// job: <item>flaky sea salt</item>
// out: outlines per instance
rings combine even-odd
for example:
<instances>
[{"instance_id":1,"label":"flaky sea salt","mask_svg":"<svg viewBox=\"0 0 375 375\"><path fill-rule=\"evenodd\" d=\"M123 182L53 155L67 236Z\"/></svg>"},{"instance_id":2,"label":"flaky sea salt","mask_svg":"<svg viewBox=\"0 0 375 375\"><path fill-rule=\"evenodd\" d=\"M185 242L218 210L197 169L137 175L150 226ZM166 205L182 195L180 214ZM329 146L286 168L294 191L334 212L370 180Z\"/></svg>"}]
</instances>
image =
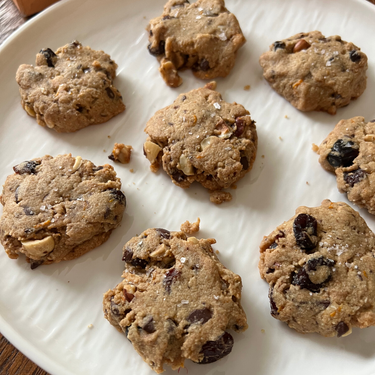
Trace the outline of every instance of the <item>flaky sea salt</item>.
<instances>
[{"instance_id":1,"label":"flaky sea salt","mask_svg":"<svg viewBox=\"0 0 375 375\"><path fill-rule=\"evenodd\" d=\"M215 108L220 109L221 107L219 103L216 102L213 104Z\"/></svg>"}]
</instances>

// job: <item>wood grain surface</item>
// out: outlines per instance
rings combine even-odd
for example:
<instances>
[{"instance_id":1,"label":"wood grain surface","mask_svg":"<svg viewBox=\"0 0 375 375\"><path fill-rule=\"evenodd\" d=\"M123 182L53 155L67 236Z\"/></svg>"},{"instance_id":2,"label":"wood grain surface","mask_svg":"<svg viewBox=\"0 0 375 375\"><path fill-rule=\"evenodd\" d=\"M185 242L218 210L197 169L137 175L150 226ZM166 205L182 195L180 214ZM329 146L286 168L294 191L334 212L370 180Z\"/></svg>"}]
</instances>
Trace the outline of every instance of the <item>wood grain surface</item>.
<instances>
[{"instance_id":1,"label":"wood grain surface","mask_svg":"<svg viewBox=\"0 0 375 375\"><path fill-rule=\"evenodd\" d=\"M0 333L0 375L49 375L48 373L36 365L21 353ZM22 17L18 11L18 10L11 0L0 0L0 46L6 38L19 27L32 17ZM372 3L375 4L375 0L367 0Z\"/></svg>"}]
</instances>

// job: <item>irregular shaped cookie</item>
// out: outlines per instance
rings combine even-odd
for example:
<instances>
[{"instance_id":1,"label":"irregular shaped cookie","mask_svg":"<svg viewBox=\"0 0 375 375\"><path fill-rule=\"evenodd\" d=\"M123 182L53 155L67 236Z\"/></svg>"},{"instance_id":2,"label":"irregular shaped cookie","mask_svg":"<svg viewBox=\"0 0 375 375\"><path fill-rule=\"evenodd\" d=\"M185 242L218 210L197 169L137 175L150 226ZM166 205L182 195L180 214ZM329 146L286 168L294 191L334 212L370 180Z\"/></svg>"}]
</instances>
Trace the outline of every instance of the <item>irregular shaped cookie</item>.
<instances>
[{"instance_id":1,"label":"irregular shaped cookie","mask_svg":"<svg viewBox=\"0 0 375 375\"><path fill-rule=\"evenodd\" d=\"M358 206L366 208L371 214L375 214L375 119L367 123L363 117L358 116L347 120L341 120L319 147L318 153L320 154L319 161L325 170L336 173L337 187L341 193L346 193L349 200Z\"/></svg>"},{"instance_id":2,"label":"irregular shaped cookie","mask_svg":"<svg viewBox=\"0 0 375 375\"><path fill-rule=\"evenodd\" d=\"M109 237L113 229L117 227L121 221L126 204L126 199L120 189L121 183L111 165L95 166L91 161L83 160L79 155L75 158L69 154L53 157L47 156L24 162L14 167L15 174L8 176L3 187L2 195L0 201L4 207L0 222L1 243L10 258L17 259L20 254L25 254L33 269L42 264L49 264L76 258L105 242Z\"/></svg>"},{"instance_id":3,"label":"irregular shaped cookie","mask_svg":"<svg viewBox=\"0 0 375 375\"><path fill-rule=\"evenodd\" d=\"M279 226L268 236L264 238L260 246L260 257L259 268L261 277L269 283L269 296L272 316L286 323L292 328L302 333L316 332L327 337L348 335L353 327L364 328L375 324L375 236L358 213L346 204L341 202L335 203L325 199L319 208L299 207L293 217Z\"/></svg>"},{"instance_id":4,"label":"irregular shaped cookie","mask_svg":"<svg viewBox=\"0 0 375 375\"><path fill-rule=\"evenodd\" d=\"M131 156L132 146L128 145L125 145L121 143L115 143L112 152L108 157L111 160L122 163L123 164L128 164L130 161Z\"/></svg>"},{"instance_id":5,"label":"irregular shaped cookie","mask_svg":"<svg viewBox=\"0 0 375 375\"><path fill-rule=\"evenodd\" d=\"M269 51L261 55L259 62L263 69L263 76L275 91L289 101L293 106L302 111L324 111L334 115L337 109L348 105L351 99L358 98L364 91L366 87L367 56L356 46L352 43L343 41L340 36L333 36L326 38L318 31L314 31L307 33L299 33L287 39L273 43Z\"/></svg>"},{"instance_id":6,"label":"irregular shaped cookie","mask_svg":"<svg viewBox=\"0 0 375 375\"><path fill-rule=\"evenodd\" d=\"M251 118L249 112L241 105L236 103L230 104L224 101L219 93L214 90L217 84L213 82L202 88L179 95L173 104L158 111L148 122L145 131L149 136L144 145L144 151L146 156L153 165L161 164L174 183L183 188L188 188L195 180L211 191L227 188L240 179L251 169L256 156L257 144L257 136L255 122Z\"/></svg>"},{"instance_id":7,"label":"irregular shaped cookie","mask_svg":"<svg viewBox=\"0 0 375 375\"><path fill-rule=\"evenodd\" d=\"M149 32L149 44L148 49L150 53L158 58L160 65L159 71L167 84L172 87L176 87L182 85L182 80L179 76L177 71L183 69L192 69L195 76L201 79L210 79L227 76L235 64L237 50L246 42L236 17L225 8L224 0L199 0L192 4L185 0L169 0L164 7L163 15L151 20L147 28Z\"/></svg>"},{"instance_id":8,"label":"irregular shaped cookie","mask_svg":"<svg viewBox=\"0 0 375 375\"><path fill-rule=\"evenodd\" d=\"M147 230L137 237L132 238L123 248L123 258L125 262L124 280L105 294L103 302L105 318L120 331L124 333L145 362L157 373L164 372L163 365L168 363L174 370L183 367L185 358L201 364L213 362L225 356L231 352L234 341L228 330L243 331L247 329L246 316L240 304L242 284L240 277L224 267L219 261L210 246L217 241L210 239L197 239L193 237L187 238L183 232L170 232L164 229L157 228Z\"/></svg>"},{"instance_id":9,"label":"irregular shaped cookie","mask_svg":"<svg viewBox=\"0 0 375 375\"><path fill-rule=\"evenodd\" d=\"M117 65L110 57L102 51L96 51L88 47L83 47L79 42L75 41L58 49L55 54L50 48L40 50L36 57L36 66L22 64L17 70L16 79L20 90L22 106L29 115L36 118L39 125L46 126L60 132L73 132L90 125L103 123L125 110L120 92L113 86Z\"/></svg>"}]
</instances>

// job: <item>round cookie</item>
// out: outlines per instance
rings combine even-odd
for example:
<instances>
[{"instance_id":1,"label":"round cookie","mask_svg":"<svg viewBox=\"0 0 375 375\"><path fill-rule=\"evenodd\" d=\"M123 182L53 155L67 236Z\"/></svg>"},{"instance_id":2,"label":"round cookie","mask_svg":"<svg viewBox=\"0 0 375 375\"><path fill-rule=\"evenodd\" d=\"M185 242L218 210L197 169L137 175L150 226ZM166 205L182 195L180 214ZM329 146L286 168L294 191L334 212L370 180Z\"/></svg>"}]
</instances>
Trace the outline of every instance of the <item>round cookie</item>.
<instances>
[{"instance_id":1,"label":"round cookie","mask_svg":"<svg viewBox=\"0 0 375 375\"><path fill-rule=\"evenodd\" d=\"M263 76L275 91L289 101L293 106L302 111L324 111L334 115L337 109L348 105L351 99L358 98L364 91L366 87L367 56L356 46L352 43L343 41L340 36L333 36L325 38L318 30L307 33L300 33L281 41L277 41L270 46L270 51L261 55L259 62L263 69Z\"/></svg>"},{"instance_id":2,"label":"round cookie","mask_svg":"<svg viewBox=\"0 0 375 375\"><path fill-rule=\"evenodd\" d=\"M21 163L14 167L15 174L8 176L5 182L0 200L3 206L3 211L0 221L0 240L10 258L17 259L20 254L25 254L33 269L42 264L49 264L76 258L105 242L109 237L113 229L117 227L121 221L126 204L126 199L120 189L121 183L111 165L95 166L91 161L83 160L79 155L75 158L69 155L46 156Z\"/></svg>"},{"instance_id":3,"label":"round cookie","mask_svg":"<svg viewBox=\"0 0 375 375\"><path fill-rule=\"evenodd\" d=\"M230 353L234 342L233 338L227 330L243 331L247 329L246 316L241 306L241 278L226 268L220 263L211 246L216 241L212 239L198 239L194 237L187 238L183 232L170 232L164 229L157 228L147 230L124 245L123 258L125 262L125 269L122 276L124 280L104 295L103 304L105 318L120 331L124 333L145 362L157 373L164 372L163 365L168 363L174 370L183 367L185 358L203 364L214 362Z\"/></svg>"},{"instance_id":4,"label":"round cookie","mask_svg":"<svg viewBox=\"0 0 375 375\"><path fill-rule=\"evenodd\" d=\"M149 42L148 49L151 54L157 57L160 62L159 70L167 85L174 87L181 86L182 80L178 74L178 70L191 68L195 76L201 79L210 79L227 76L235 64L237 50L246 42L236 17L225 8L224 0L199 0L192 4L185 0L169 0L164 7L163 15L151 20L147 28L149 35Z\"/></svg>"},{"instance_id":5,"label":"round cookie","mask_svg":"<svg viewBox=\"0 0 375 375\"><path fill-rule=\"evenodd\" d=\"M358 206L366 208L371 214L375 214L375 126L375 119L367 123L363 117L358 116L347 120L342 120L336 125L334 129L321 144L318 151L320 156L319 161L325 170L336 173L338 190L342 193L346 193L349 200Z\"/></svg>"},{"instance_id":6,"label":"round cookie","mask_svg":"<svg viewBox=\"0 0 375 375\"><path fill-rule=\"evenodd\" d=\"M315 332L327 337L348 335L353 327L364 328L375 324L375 236L358 213L346 204L341 202L335 203L325 199L319 208L299 207L293 217L279 226L268 236L264 238L260 246L260 257L259 268L261 277L269 283L269 296L272 316L286 323L300 333L310 333Z\"/></svg>"},{"instance_id":7,"label":"round cookie","mask_svg":"<svg viewBox=\"0 0 375 375\"><path fill-rule=\"evenodd\" d=\"M36 66L23 64L17 69L16 78L20 90L22 106L29 115L36 118L39 125L46 126L58 132L74 132L90 125L103 123L125 110L121 94L113 85L113 81L116 75L117 64L106 54L102 51L96 51L88 47L83 47L79 42L75 41L58 49L55 54L50 48L40 50L36 57Z\"/></svg>"},{"instance_id":8,"label":"round cookie","mask_svg":"<svg viewBox=\"0 0 375 375\"><path fill-rule=\"evenodd\" d=\"M149 136L144 145L144 153L154 167L160 163L175 184L183 188L187 188L195 181L199 182L206 188L213 191L229 187L244 176L252 167L256 156L257 144L257 135L255 123L251 118L249 113L242 105L235 103L231 104L224 101L219 93L215 91L216 83L212 82L204 87L179 95L173 104L158 111L148 122L145 131Z\"/></svg>"}]
</instances>

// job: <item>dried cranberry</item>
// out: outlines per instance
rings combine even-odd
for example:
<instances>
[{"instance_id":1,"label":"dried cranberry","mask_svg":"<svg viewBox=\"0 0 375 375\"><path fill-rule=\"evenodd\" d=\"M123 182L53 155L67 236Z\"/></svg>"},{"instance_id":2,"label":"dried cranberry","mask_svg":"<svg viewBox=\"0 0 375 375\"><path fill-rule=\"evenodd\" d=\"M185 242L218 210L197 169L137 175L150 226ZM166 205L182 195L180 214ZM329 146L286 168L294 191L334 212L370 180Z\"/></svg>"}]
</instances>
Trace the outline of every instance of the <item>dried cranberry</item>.
<instances>
[{"instance_id":1,"label":"dried cranberry","mask_svg":"<svg viewBox=\"0 0 375 375\"><path fill-rule=\"evenodd\" d=\"M206 59L202 59L200 62L200 70L204 71L208 71L210 68L209 63Z\"/></svg>"},{"instance_id":2,"label":"dried cranberry","mask_svg":"<svg viewBox=\"0 0 375 375\"><path fill-rule=\"evenodd\" d=\"M334 144L330 152L327 157L329 164L335 168L340 167L348 167L352 165L354 160L359 154L359 149L357 144L352 141L348 139L338 139Z\"/></svg>"},{"instance_id":3,"label":"dried cranberry","mask_svg":"<svg viewBox=\"0 0 375 375\"><path fill-rule=\"evenodd\" d=\"M186 178L186 176L181 172L177 170L175 170L171 175L172 179L176 181L177 182L183 182Z\"/></svg>"},{"instance_id":4,"label":"dried cranberry","mask_svg":"<svg viewBox=\"0 0 375 375\"><path fill-rule=\"evenodd\" d=\"M160 41L158 47L154 48L151 47L151 42L148 46L149 53L155 56L157 56L162 55L165 51L165 43L164 41Z\"/></svg>"},{"instance_id":5,"label":"dried cranberry","mask_svg":"<svg viewBox=\"0 0 375 375\"><path fill-rule=\"evenodd\" d=\"M132 259L130 263L134 266L134 267L139 268L145 269L148 264L148 262L146 260L138 258L133 258L135 259Z\"/></svg>"},{"instance_id":6,"label":"dried cranberry","mask_svg":"<svg viewBox=\"0 0 375 375\"><path fill-rule=\"evenodd\" d=\"M236 120L235 120L237 128L234 134L236 137L240 137L243 133L245 128L245 120L241 118L236 118Z\"/></svg>"},{"instance_id":7,"label":"dried cranberry","mask_svg":"<svg viewBox=\"0 0 375 375\"><path fill-rule=\"evenodd\" d=\"M341 337L346 333L349 331L349 327L345 322L341 321L342 322L339 322L335 328L337 332L337 337Z\"/></svg>"},{"instance_id":8,"label":"dried cranberry","mask_svg":"<svg viewBox=\"0 0 375 375\"><path fill-rule=\"evenodd\" d=\"M317 234L317 222L315 218L307 214L299 214L295 219L293 224L293 228L294 234L297 244L300 248L304 250L308 253L316 247L318 241Z\"/></svg>"},{"instance_id":9,"label":"dried cranberry","mask_svg":"<svg viewBox=\"0 0 375 375\"><path fill-rule=\"evenodd\" d=\"M249 164L248 159L246 156L242 156L240 159L240 162L243 167L244 170L247 170L249 168Z\"/></svg>"},{"instance_id":10,"label":"dried cranberry","mask_svg":"<svg viewBox=\"0 0 375 375\"><path fill-rule=\"evenodd\" d=\"M115 94L113 92L111 88L108 87L105 89L109 98L113 99L115 98Z\"/></svg>"},{"instance_id":11,"label":"dried cranberry","mask_svg":"<svg viewBox=\"0 0 375 375\"><path fill-rule=\"evenodd\" d=\"M166 274L163 281L163 284L167 292L170 293L172 284L176 281L179 277L181 273L177 269L173 268L166 273Z\"/></svg>"},{"instance_id":12,"label":"dried cranberry","mask_svg":"<svg viewBox=\"0 0 375 375\"><path fill-rule=\"evenodd\" d=\"M168 230L161 228L155 228L155 229L159 234L162 238L167 239L171 238L170 237L170 232Z\"/></svg>"},{"instance_id":13,"label":"dried cranberry","mask_svg":"<svg viewBox=\"0 0 375 375\"><path fill-rule=\"evenodd\" d=\"M210 309L209 308L206 308L202 309L195 310L188 316L187 321L188 321L192 324L197 323L204 324L209 320L212 318L212 313Z\"/></svg>"},{"instance_id":14,"label":"dried cranberry","mask_svg":"<svg viewBox=\"0 0 375 375\"><path fill-rule=\"evenodd\" d=\"M278 308L276 304L273 299L273 287L270 287L269 293L268 297L269 296L271 312L271 315L275 317L278 315L279 315Z\"/></svg>"},{"instance_id":15,"label":"dried cranberry","mask_svg":"<svg viewBox=\"0 0 375 375\"><path fill-rule=\"evenodd\" d=\"M36 167L42 163L35 161L25 161L13 167L14 172L18 174L36 174L37 172Z\"/></svg>"},{"instance_id":16,"label":"dried cranberry","mask_svg":"<svg viewBox=\"0 0 375 375\"><path fill-rule=\"evenodd\" d=\"M41 49L39 53L43 54L43 55L46 60L48 67L54 67L53 61L53 57L57 57L55 53L49 48L45 49Z\"/></svg>"},{"instance_id":17,"label":"dried cranberry","mask_svg":"<svg viewBox=\"0 0 375 375\"><path fill-rule=\"evenodd\" d=\"M130 263L132 259L133 255L133 251L130 248L126 248L124 251L122 260L128 263Z\"/></svg>"},{"instance_id":18,"label":"dried cranberry","mask_svg":"<svg viewBox=\"0 0 375 375\"><path fill-rule=\"evenodd\" d=\"M318 266L327 266L332 267L335 263L335 261L333 260L322 257L318 257L320 258L313 258L307 261L306 266L307 271L316 271Z\"/></svg>"},{"instance_id":19,"label":"dried cranberry","mask_svg":"<svg viewBox=\"0 0 375 375\"><path fill-rule=\"evenodd\" d=\"M280 41L276 41L274 44L274 51L276 51L278 49L285 49L286 47L285 43Z\"/></svg>"},{"instance_id":20,"label":"dried cranberry","mask_svg":"<svg viewBox=\"0 0 375 375\"><path fill-rule=\"evenodd\" d=\"M351 61L357 63L361 60L361 55L357 52L359 51L353 50L349 52L349 56Z\"/></svg>"},{"instance_id":21,"label":"dried cranberry","mask_svg":"<svg viewBox=\"0 0 375 375\"><path fill-rule=\"evenodd\" d=\"M202 347L200 353L204 355L203 359L198 363L205 364L212 363L224 357L230 353L232 349L234 342L233 338L228 332L224 332L217 340L213 341L207 341Z\"/></svg>"},{"instance_id":22,"label":"dried cranberry","mask_svg":"<svg viewBox=\"0 0 375 375\"><path fill-rule=\"evenodd\" d=\"M30 259L30 267L33 271L35 269L44 263L44 260L36 260Z\"/></svg>"},{"instance_id":23,"label":"dried cranberry","mask_svg":"<svg viewBox=\"0 0 375 375\"><path fill-rule=\"evenodd\" d=\"M276 242L279 238L283 238L285 237L285 233L283 231L279 231L281 232L279 233L275 236L274 242L269 246L269 249L273 249L277 247L278 245L278 243Z\"/></svg>"},{"instance_id":24,"label":"dried cranberry","mask_svg":"<svg viewBox=\"0 0 375 375\"><path fill-rule=\"evenodd\" d=\"M122 205L126 206L126 198L124 194L123 194L121 190L112 188L114 189L107 189L111 192L110 193L115 200L119 201Z\"/></svg>"},{"instance_id":25,"label":"dried cranberry","mask_svg":"<svg viewBox=\"0 0 375 375\"><path fill-rule=\"evenodd\" d=\"M187 95L183 95L181 99L183 101L185 101L187 97L185 96Z\"/></svg>"},{"instance_id":26,"label":"dried cranberry","mask_svg":"<svg viewBox=\"0 0 375 375\"><path fill-rule=\"evenodd\" d=\"M352 187L357 183L364 179L366 176L367 175L366 172L361 169L358 169L353 172L345 172L343 177L344 177L345 182L348 184Z\"/></svg>"},{"instance_id":27,"label":"dried cranberry","mask_svg":"<svg viewBox=\"0 0 375 375\"><path fill-rule=\"evenodd\" d=\"M154 325L154 321L152 316L150 316L148 320L144 325L142 328L144 331L150 334L155 332L156 330Z\"/></svg>"},{"instance_id":28,"label":"dried cranberry","mask_svg":"<svg viewBox=\"0 0 375 375\"><path fill-rule=\"evenodd\" d=\"M123 293L125 298L127 302L131 302L133 300L134 296L135 295L126 291L128 290L124 289L123 288Z\"/></svg>"}]
</instances>

